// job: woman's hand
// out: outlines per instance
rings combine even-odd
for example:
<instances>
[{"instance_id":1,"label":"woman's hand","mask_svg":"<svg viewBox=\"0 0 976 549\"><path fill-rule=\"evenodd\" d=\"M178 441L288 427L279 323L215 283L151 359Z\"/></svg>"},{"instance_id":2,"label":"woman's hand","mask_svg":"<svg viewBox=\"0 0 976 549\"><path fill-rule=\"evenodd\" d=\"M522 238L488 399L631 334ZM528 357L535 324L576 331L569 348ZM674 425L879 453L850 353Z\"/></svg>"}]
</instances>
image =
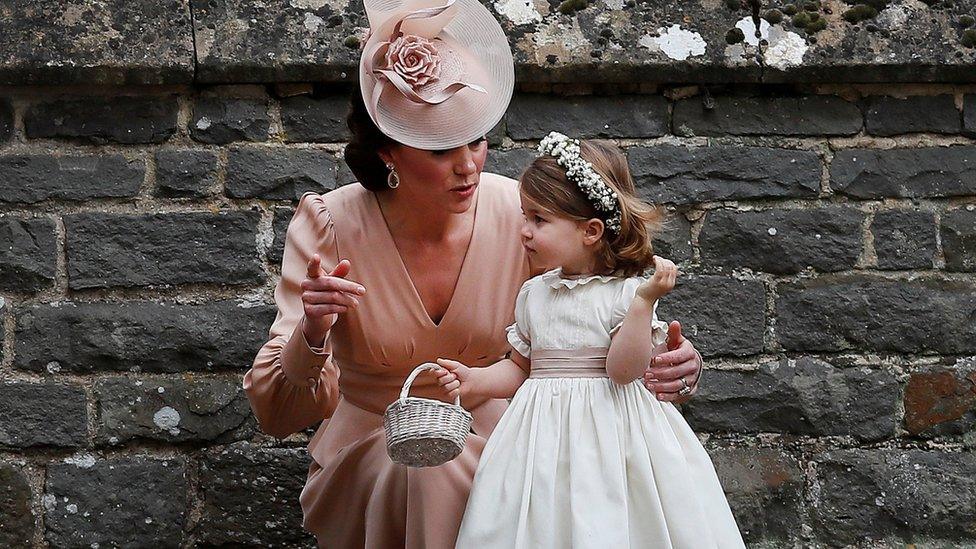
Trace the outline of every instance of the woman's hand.
<instances>
[{"instance_id":1,"label":"woman's hand","mask_svg":"<svg viewBox=\"0 0 976 549\"><path fill-rule=\"evenodd\" d=\"M651 365L644 375L645 386L651 391L656 393L659 400L680 403L686 402L697 392L702 366L700 355L696 350L691 342L682 336L680 322L672 321L669 325L668 330L667 345L668 351L660 354L653 358ZM684 394L679 393L684 389L686 384L689 388ZM684 385L680 379L684 379Z\"/></svg>"},{"instance_id":2,"label":"woman's hand","mask_svg":"<svg viewBox=\"0 0 976 549\"><path fill-rule=\"evenodd\" d=\"M653 256L655 271L653 276L637 288L636 294L647 302L652 304L671 291L674 287L677 274L677 268L673 262L658 256Z\"/></svg>"},{"instance_id":3,"label":"woman's hand","mask_svg":"<svg viewBox=\"0 0 976 549\"><path fill-rule=\"evenodd\" d=\"M345 279L351 267L349 260L343 260L328 274L322 269L320 256L316 253L308 263L306 278L301 282L302 293L301 297L304 311L303 332L308 343L314 347L321 347L329 330L336 320L338 315L358 306L359 302L357 297L365 294L366 289L358 283Z\"/></svg>"},{"instance_id":4,"label":"woman's hand","mask_svg":"<svg viewBox=\"0 0 976 549\"><path fill-rule=\"evenodd\" d=\"M436 362L442 368L434 372L438 379L438 383L451 399L461 398L463 401L470 393L470 385L472 369L460 362L446 359L438 358Z\"/></svg>"}]
</instances>

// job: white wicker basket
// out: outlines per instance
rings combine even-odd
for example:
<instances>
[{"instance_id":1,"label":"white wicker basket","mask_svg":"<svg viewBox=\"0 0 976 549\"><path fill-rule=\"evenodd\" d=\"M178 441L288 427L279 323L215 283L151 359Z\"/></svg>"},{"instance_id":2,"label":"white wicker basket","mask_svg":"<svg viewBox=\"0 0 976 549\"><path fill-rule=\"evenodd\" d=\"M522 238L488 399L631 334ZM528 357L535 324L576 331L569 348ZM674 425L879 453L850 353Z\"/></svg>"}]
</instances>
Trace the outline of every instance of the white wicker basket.
<instances>
[{"instance_id":1,"label":"white wicker basket","mask_svg":"<svg viewBox=\"0 0 976 549\"><path fill-rule=\"evenodd\" d=\"M440 465L454 459L463 450L472 421L472 415L460 406L460 399L456 398L454 404L423 398L406 396L416 376L425 371L439 369L438 365L427 362L414 369L405 381L398 399L389 405L384 414L384 425L389 455L394 462L413 467L427 467Z\"/></svg>"}]
</instances>

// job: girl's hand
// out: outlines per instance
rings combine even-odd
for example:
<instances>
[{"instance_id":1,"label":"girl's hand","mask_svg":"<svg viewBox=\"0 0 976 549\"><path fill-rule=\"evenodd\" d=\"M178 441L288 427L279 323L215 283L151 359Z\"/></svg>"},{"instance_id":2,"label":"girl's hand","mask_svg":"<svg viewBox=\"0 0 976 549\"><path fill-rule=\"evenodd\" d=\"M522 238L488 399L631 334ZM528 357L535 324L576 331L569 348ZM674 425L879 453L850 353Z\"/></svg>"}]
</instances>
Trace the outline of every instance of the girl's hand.
<instances>
[{"instance_id":1,"label":"girl's hand","mask_svg":"<svg viewBox=\"0 0 976 549\"><path fill-rule=\"evenodd\" d=\"M438 378L438 384L443 388L445 392L451 399L460 398L465 399L470 392L470 385L472 369L460 362L446 359L438 358L436 362L442 368L434 373Z\"/></svg>"},{"instance_id":2,"label":"girl's hand","mask_svg":"<svg viewBox=\"0 0 976 549\"><path fill-rule=\"evenodd\" d=\"M655 255L654 260L655 272L653 276L637 288L637 296L652 304L659 299L671 291L674 287L677 274L677 268L673 262Z\"/></svg>"},{"instance_id":3,"label":"girl's hand","mask_svg":"<svg viewBox=\"0 0 976 549\"><path fill-rule=\"evenodd\" d=\"M358 306L360 301L355 297L365 294L365 288L358 283L345 279L351 267L349 260L342 260L331 272L326 273L321 266L321 257L316 253L308 263L306 278L301 282L302 293L301 297L304 311L303 332L308 343L315 347L322 347L327 332L335 322L338 315Z\"/></svg>"}]
</instances>

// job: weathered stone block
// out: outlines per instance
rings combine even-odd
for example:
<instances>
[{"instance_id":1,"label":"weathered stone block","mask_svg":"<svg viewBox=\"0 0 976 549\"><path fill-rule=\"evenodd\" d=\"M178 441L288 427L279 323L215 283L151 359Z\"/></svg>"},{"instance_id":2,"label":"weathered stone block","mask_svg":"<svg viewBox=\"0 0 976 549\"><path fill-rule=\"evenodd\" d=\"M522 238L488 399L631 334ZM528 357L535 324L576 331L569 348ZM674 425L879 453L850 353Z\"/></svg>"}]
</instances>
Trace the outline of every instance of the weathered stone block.
<instances>
[{"instance_id":1,"label":"weathered stone block","mask_svg":"<svg viewBox=\"0 0 976 549\"><path fill-rule=\"evenodd\" d=\"M861 226L866 214L854 208L829 206L815 209L740 211L721 209L707 213L699 239L702 261L706 265L731 269L742 267L778 274L796 273L808 267L823 272L846 270L854 266L862 249Z\"/></svg>"},{"instance_id":2,"label":"weathered stone block","mask_svg":"<svg viewBox=\"0 0 976 549\"><path fill-rule=\"evenodd\" d=\"M911 373L906 387L904 399L905 415L905 428L910 434L925 437L947 436L964 434L976 429L976 359L960 359L954 368L935 367Z\"/></svg>"},{"instance_id":3,"label":"weathered stone block","mask_svg":"<svg viewBox=\"0 0 976 549\"><path fill-rule=\"evenodd\" d=\"M976 537L976 456L971 453L950 453L938 451L868 449L855 449L830 452L814 456L816 475L813 507L814 531L819 539L833 546L862 543L868 539L896 536L906 539L923 536L944 540L970 541Z\"/></svg>"},{"instance_id":4,"label":"weathered stone block","mask_svg":"<svg viewBox=\"0 0 976 549\"><path fill-rule=\"evenodd\" d=\"M913 149L848 149L837 151L830 166L830 185L837 193L858 198L902 197L907 198L960 196L976 194L976 146L950 146Z\"/></svg>"},{"instance_id":5,"label":"weathered stone block","mask_svg":"<svg viewBox=\"0 0 976 549\"><path fill-rule=\"evenodd\" d=\"M166 373L190 371L244 370L252 363L254 355L267 338L268 329L275 317L275 308L267 306L245 306L233 301L218 301L199 305L164 304L148 302L39 304L19 311L16 317L15 354L14 367L37 372L64 371L81 374L102 371L136 371Z\"/></svg>"},{"instance_id":6,"label":"weathered stone block","mask_svg":"<svg viewBox=\"0 0 976 549\"><path fill-rule=\"evenodd\" d=\"M0 463L0 546L12 548L24 548L31 547L33 542L35 517L32 507L32 491L27 477L20 466L10 463Z\"/></svg>"},{"instance_id":7,"label":"weathered stone block","mask_svg":"<svg viewBox=\"0 0 976 549\"><path fill-rule=\"evenodd\" d=\"M976 94L966 94L964 98L963 129L964 135L971 137L976 136Z\"/></svg>"},{"instance_id":8,"label":"weathered stone block","mask_svg":"<svg viewBox=\"0 0 976 549\"><path fill-rule=\"evenodd\" d=\"M947 354L962 354L976 352L976 325L972 321L976 308L976 285L968 282L932 279L912 280L889 280L871 276L854 275L821 278L778 285L776 334L784 348L791 351L836 351L847 350L914 353L932 351Z\"/></svg>"},{"instance_id":9,"label":"weathered stone block","mask_svg":"<svg viewBox=\"0 0 976 549\"><path fill-rule=\"evenodd\" d=\"M937 246L937 231L934 213L917 210L884 210L876 213L870 227L873 237L878 267L882 269L931 269Z\"/></svg>"},{"instance_id":10,"label":"weathered stone block","mask_svg":"<svg viewBox=\"0 0 976 549\"><path fill-rule=\"evenodd\" d=\"M268 259L271 264L280 266L282 261L288 226L295 212L293 208L277 208L274 213L274 217L272 226L274 234L273 242L271 247L268 251Z\"/></svg>"},{"instance_id":11,"label":"weathered stone block","mask_svg":"<svg viewBox=\"0 0 976 549\"><path fill-rule=\"evenodd\" d=\"M664 97L653 95L576 96L555 96L535 94L518 94L514 98L506 114L507 130L510 137L516 140L540 139L552 131L558 131L574 138L595 138L622 137L641 138L662 136L668 132L668 102Z\"/></svg>"},{"instance_id":12,"label":"weathered stone block","mask_svg":"<svg viewBox=\"0 0 976 549\"><path fill-rule=\"evenodd\" d=\"M632 147L626 150L639 195L655 203L676 203L680 204L756 198L813 197L819 193L822 164L816 152L756 147L719 146L691 147L662 145L651 147Z\"/></svg>"},{"instance_id":13,"label":"weathered stone block","mask_svg":"<svg viewBox=\"0 0 976 549\"><path fill-rule=\"evenodd\" d=\"M941 224L941 235L946 267L948 271L976 271L976 208L970 207L947 211L942 217Z\"/></svg>"},{"instance_id":14,"label":"weathered stone block","mask_svg":"<svg viewBox=\"0 0 976 549\"><path fill-rule=\"evenodd\" d=\"M266 148L249 147L231 149L228 154L228 166L225 186L227 196L234 198L258 198L297 201L303 193L309 191L324 192L336 188L337 170L337 162L333 154L325 150L303 149Z\"/></svg>"},{"instance_id":15,"label":"weathered stone block","mask_svg":"<svg viewBox=\"0 0 976 549\"><path fill-rule=\"evenodd\" d=\"M54 279L56 254L55 223L49 218L32 218L26 219L0 214L0 291L34 291L43 289L52 285Z\"/></svg>"},{"instance_id":16,"label":"weathered stone block","mask_svg":"<svg viewBox=\"0 0 976 549\"><path fill-rule=\"evenodd\" d=\"M494 173L518 180L523 171L539 156L535 149L527 148L517 148L513 149L505 150L490 149L488 155L484 169L485 172Z\"/></svg>"},{"instance_id":17,"label":"weathered stone block","mask_svg":"<svg viewBox=\"0 0 976 549\"><path fill-rule=\"evenodd\" d=\"M281 114L285 142L344 142L349 140L351 135L346 123L346 117L350 109L350 99L348 95L334 95L326 97L316 98L298 96L281 100Z\"/></svg>"},{"instance_id":18,"label":"weathered stone block","mask_svg":"<svg viewBox=\"0 0 976 549\"><path fill-rule=\"evenodd\" d=\"M697 396L682 407L682 411L696 432L724 432L741 433L774 432L814 436L849 436L866 441L876 441L894 436L898 422L896 407L901 396L899 384L891 372L866 368L837 368L826 362L810 357L762 363L756 371L738 371L718 370L706 372Z\"/></svg>"},{"instance_id":19,"label":"weathered stone block","mask_svg":"<svg viewBox=\"0 0 976 549\"><path fill-rule=\"evenodd\" d=\"M193 378L158 380L114 377L100 380L94 385L99 421L96 432L96 441L100 444L121 444L133 439L146 439L173 442L219 443L246 439L254 433L254 423L247 398L242 389L239 376L213 379Z\"/></svg>"},{"instance_id":20,"label":"weathered stone block","mask_svg":"<svg viewBox=\"0 0 976 549\"><path fill-rule=\"evenodd\" d=\"M708 136L735 135L783 135L787 136L810 135L852 135L858 133L862 126L862 114L857 105L835 96L808 95L796 97L747 97L723 96L714 98L714 108L705 109L701 96L678 101L674 106L673 126L675 134L687 136L697 135Z\"/></svg>"},{"instance_id":21,"label":"weathered stone block","mask_svg":"<svg viewBox=\"0 0 976 549\"><path fill-rule=\"evenodd\" d=\"M657 313L660 319L667 322L674 320L681 321L683 335L694 342L697 349L705 356L730 355L741 356L759 353L763 347L763 333L765 322L765 290L762 282L737 280L721 277L681 277L672 293L661 300Z\"/></svg>"},{"instance_id":22,"label":"weathered stone block","mask_svg":"<svg viewBox=\"0 0 976 549\"><path fill-rule=\"evenodd\" d=\"M219 452L213 451L206 455L201 463L199 487L203 502L200 521L195 528L197 539L203 544L219 546L234 545L277 547L314 547L314 538L302 529L302 512L298 500L306 478L309 459L305 448L261 448L245 443L234 444Z\"/></svg>"},{"instance_id":23,"label":"weathered stone block","mask_svg":"<svg viewBox=\"0 0 976 549\"><path fill-rule=\"evenodd\" d=\"M55 383L8 382L0 385L0 445L18 448L25 448L38 446L77 447L85 444L87 436L87 415L85 391L81 386L68 384Z\"/></svg>"},{"instance_id":24,"label":"weathered stone block","mask_svg":"<svg viewBox=\"0 0 976 549\"><path fill-rule=\"evenodd\" d=\"M60 138L79 139L85 142L100 144L107 143L162 143L176 132L178 106L176 96L171 95L162 97L130 96L93 97L89 98L49 101L30 106L24 114L25 134L30 138Z\"/></svg>"},{"instance_id":25,"label":"weathered stone block","mask_svg":"<svg viewBox=\"0 0 976 549\"><path fill-rule=\"evenodd\" d=\"M661 232L653 239L652 246L655 254L669 259L675 262L688 261L692 260L693 252L691 242L691 224L688 219L679 213L673 212L667 214Z\"/></svg>"},{"instance_id":26,"label":"weathered stone block","mask_svg":"<svg viewBox=\"0 0 976 549\"><path fill-rule=\"evenodd\" d=\"M959 133L961 129L961 118L952 95L945 94L933 96L912 96L904 98L885 96L875 96L867 99L866 128L871 135L889 136L907 133L921 132L932 133Z\"/></svg>"},{"instance_id":27,"label":"weathered stone block","mask_svg":"<svg viewBox=\"0 0 976 549\"><path fill-rule=\"evenodd\" d=\"M5 141L13 135L14 126L13 113L13 108L9 100L4 98L0 98L0 141Z\"/></svg>"},{"instance_id":28,"label":"weathered stone block","mask_svg":"<svg viewBox=\"0 0 976 549\"><path fill-rule=\"evenodd\" d=\"M142 160L131 160L116 154L53 156L37 154L0 155L0 202L31 204L50 199L77 201L99 198L120 198L137 196L144 177L146 163Z\"/></svg>"},{"instance_id":29,"label":"weathered stone block","mask_svg":"<svg viewBox=\"0 0 976 549\"><path fill-rule=\"evenodd\" d=\"M181 547L188 509L186 464L183 458L156 459L139 456L101 460L89 454L49 465L44 499L45 511L46 541L55 547L88 547L94 544L107 547Z\"/></svg>"},{"instance_id":30,"label":"weathered stone block","mask_svg":"<svg viewBox=\"0 0 976 549\"><path fill-rule=\"evenodd\" d=\"M217 179L218 160L216 152L206 150L161 150L155 154L156 170L157 196L172 198L200 198L209 196L213 194Z\"/></svg>"},{"instance_id":31,"label":"weathered stone block","mask_svg":"<svg viewBox=\"0 0 976 549\"><path fill-rule=\"evenodd\" d=\"M238 141L249 141L258 142L267 140L270 126L270 118L267 112L267 103L264 99L217 97L204 97L196 100L189 126L190 135L196 140L205 143L222 144Z\"/></svg>"},{"instance_id":32,"label":"weathered stone block","mask_svg":"<svg viewBox=\"0 0 976 549\"><path fill-rule=\"evenodd\" d=\"M255 240L259 213L239 211L218 213L168 213L137 215L97 213L66 214L64 221L66 232L69 288L80 289L119 286L127 287L198 283L227 284L254 284L263 281L264 275L258 261Z\"/></svg>"},{"instance_id":33,"label":"weathered stone block","mask_svg":"<svg viewBox=\"0 0 976 549\"><path fill-rule=\"evenodd\" d=\"M803 500L804 478L803 471L795 458L778 450L762 448L712 448L709 453L744 540L748 543L754 543L791 540L799 535L797 526L801 521L801 505Z\"/></svg>"}]
</instances>

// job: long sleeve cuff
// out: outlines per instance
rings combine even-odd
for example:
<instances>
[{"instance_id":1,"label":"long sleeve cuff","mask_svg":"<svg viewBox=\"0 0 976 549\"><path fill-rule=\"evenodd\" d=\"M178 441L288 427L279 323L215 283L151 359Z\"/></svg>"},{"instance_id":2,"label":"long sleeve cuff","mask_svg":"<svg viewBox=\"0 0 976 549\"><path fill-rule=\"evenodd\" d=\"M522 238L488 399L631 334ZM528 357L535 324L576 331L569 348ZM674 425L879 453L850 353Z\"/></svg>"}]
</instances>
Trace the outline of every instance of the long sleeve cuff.
<instances>
[{"instance_id":1,"label":"long sleeve cuff","mask_svg":"<svg viewBox=\"0 0 976 549\"><path fill-rule=\"evenodd\" d=\"M297 325L281 352L281 367L287 379L296 386L310 387L316 384L320 376L321 371L330 356L324 348L317 348L310 346L304 335L302 319Z\"/></svg>"}]
</instances>

